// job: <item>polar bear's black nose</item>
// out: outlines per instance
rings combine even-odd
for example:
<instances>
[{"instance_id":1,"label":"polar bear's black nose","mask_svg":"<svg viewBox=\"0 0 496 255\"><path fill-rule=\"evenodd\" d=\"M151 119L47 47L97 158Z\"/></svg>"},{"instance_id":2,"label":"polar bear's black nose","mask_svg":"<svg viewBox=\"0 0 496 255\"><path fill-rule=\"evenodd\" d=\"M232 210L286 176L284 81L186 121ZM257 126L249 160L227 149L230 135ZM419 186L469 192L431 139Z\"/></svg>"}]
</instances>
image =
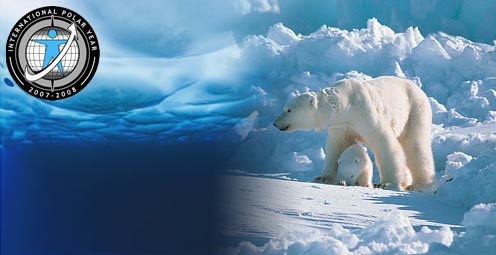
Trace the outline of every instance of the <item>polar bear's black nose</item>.
<instances>
[{"instance_id":1,"label":"polar bear's black nose","mask_svg":"<svg viewBox=\"0 0 496 255\"><path fill-rule=\"evenodd\" d=\"M275 122L273 122L273 126L276 127L277 127L277 126Z\"/></svg>"}]
</instances>

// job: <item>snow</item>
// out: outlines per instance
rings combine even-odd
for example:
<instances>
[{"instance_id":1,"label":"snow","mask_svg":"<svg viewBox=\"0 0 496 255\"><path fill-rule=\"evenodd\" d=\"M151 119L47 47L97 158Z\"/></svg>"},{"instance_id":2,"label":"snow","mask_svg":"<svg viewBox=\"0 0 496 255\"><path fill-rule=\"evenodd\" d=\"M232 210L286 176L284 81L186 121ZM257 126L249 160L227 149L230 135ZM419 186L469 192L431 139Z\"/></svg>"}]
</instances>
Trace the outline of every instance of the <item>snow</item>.
<instances>
[{"instance_id":1,"label":"snow","mask_svg":"<svg viewBox=\"0 0 496 255\"><path fill-rule=\"evenodd\" d=\"M240 235L263 237L268 238L287 229L295 229L309 227L316 229L328 229L337 223L344 227L353 229L366 227L381 218L385 213L401 210L405 216L411 217L411 222L415 226L443 227L441 226L460 227L465 210L452 205L444 199L432 194L397 192L373 188L327 185L245 176L226 176L220 178L221 188L220 194L225 194L220 202L223 207L219 209L220 213L227 215L234 220L226 222L222 232ZM450 210L451 214L436 214L436 212ZM244 228L248 224L250 229Z\"/></svg>"},{"instance_id":2,"label":"snow","mask_svg":"<svg viewBox=\"0 0 496 255\"><path fill-rule=\"evenodd\" d=\"M296 43L300 40L300 37L295 34L291 29L287 28L281 23L278 23L270 27L267 33L267 38L275 42L280 45L292 45Z\"/></svg>"},{"instance_id":3,"label":"snow","mask_svg":"<svg viewBox=\"0 0 496 255\"><path fill-rule=\"evenodd\" d=\"M490 229L496 229L496 203L490 204L479 204L475 206L468 212L464 216L463 222L462 222L465 226L474 228L479 227Z\"/></svg>"},{"instance_id":4,"label":"snow","mask_svg":"<svg viewBox=\"0 0 496 255\"><path fill-rule=\"evenodd\" d=\"M439 194L446 196L464 206L469 207L473 206L479 203L483 203L494 202L496 195L496 188L493 184L496 176L494 157L496 150L495 148L489 149L481 154L475 159L467 163L463 166L457 169L449 169L454 163L448 159L449 163L446 174L443 178L447 181L441 185L438 189Z\"/></svg>"},{"instance_id":5,"label":"snow","mask_svg":"<svg viewBox=\"0 0 496 255\"><path fill-rule=\"evenodd\" d=\"M221 230L225 235L236 236L243 241L219 251L220 254L326 254L415 254L427 252L432 244L437 243L447 247L451 245L457 234L453 229L463 229L459 222L467 223L463 217L464 209L451 204L433 194L398 192L369 188L336 186L243 176L221 176L218 181L224 184L219 192L224 194L218 209L223 223ZM248 240L258 240L263 237L267 242L257 246ZM445 214L438 213L450 211Z\"/></svg>"},{"instance_id":6,"label":"snow","mask_svg":"<svg viewBox=\"0 0 496 255\"><path fill-rule=\"evenodd\" d=\"M472 156L465 154L462 152L455 152L447 156L447 162L445 170L445 174L449 176L453 174L453 172L469 163L473 158Z\"/></svg>"},{"instance_id":7,"label":"snow","mask_svg":"<svg viewBox=\"0 0 496 255\"><path fill-rule=\"evenodd\" d=\"M496 203L477 204L468 211L435 194L399 192L359 187L348 187L289 181L277 175L260 177L250 176L238 171L235 175L219 176L217 181L223 184L218 192L223 195L218 208L221 225L219 229L223 235L231 237L230 245L219 248L217 254L425 254L489 254L496 246ZM458 153L449 158L466 161L467 157Z\"/></svg>"},{"instance_id":8,"label":"snow","mask_svg":"<svg viewBox=\"0 0 496 255\"><path fill-rule=\"evenodd\" d=\"M470 209L465 215L462 223L467 227L466 233L461 233L452 245L452 250L456 250L458 254L465 254L469 253L474 254L491 254L496 247L496 228L495 224L496 220L496 206L495 202L490 204L479 204Z\"/></svg>"}]
</instances>

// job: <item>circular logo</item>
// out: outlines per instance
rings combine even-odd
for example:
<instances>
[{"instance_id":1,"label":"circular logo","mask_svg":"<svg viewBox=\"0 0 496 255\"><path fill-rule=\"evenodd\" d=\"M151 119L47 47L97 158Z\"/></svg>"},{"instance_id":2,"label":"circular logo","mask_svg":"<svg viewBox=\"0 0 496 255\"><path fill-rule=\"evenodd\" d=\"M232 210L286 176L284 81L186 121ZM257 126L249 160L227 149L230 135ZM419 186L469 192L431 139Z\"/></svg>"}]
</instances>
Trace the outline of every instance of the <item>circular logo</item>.
<instances>
[{"instance_id":1,"label":"circular logo","mask_svg":"<svg viewBox=\"0 0 496 255\"><path fill-rule=\"evenodd\" d=\"M89 82L95 74L99 60L99 44L94 31L88 22L76 12L62 7L50 6L36 9L26 14L18 21L10 32L6 47L6 62L12 77L23 90L36 97L48 100L58 100L72 96L80 92Z\"/></svg>"}]
</instances>

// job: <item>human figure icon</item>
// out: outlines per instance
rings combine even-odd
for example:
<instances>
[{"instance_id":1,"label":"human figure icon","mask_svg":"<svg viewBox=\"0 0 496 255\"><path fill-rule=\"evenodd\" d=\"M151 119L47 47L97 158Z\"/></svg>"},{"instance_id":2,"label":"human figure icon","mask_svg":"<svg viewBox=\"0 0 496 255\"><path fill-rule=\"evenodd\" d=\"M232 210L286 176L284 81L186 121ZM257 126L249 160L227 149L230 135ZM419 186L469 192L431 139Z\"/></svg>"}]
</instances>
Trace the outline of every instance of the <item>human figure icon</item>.
<instances>
[{"instance_id":1,"label":"human figure icon","mask_svg":"<svg viewBox=\"0 0 496 255\"><path fill-rule=\"evenodd\" d=\"M33 40L36 42L42 44L46 46L44 59L43 68L43 69L47 67L50 63L53 60L59 55L60 51L59 46L63 44L67 43L67 40L57 40L53 39L57 36L57 31L54 29L50 29L48 32L48 37L52 39L51 40ZM63 77L64 75L63 67L62 65L62 61L57 62L57 66L62 75Z\"/></svg>"}]
</instances>

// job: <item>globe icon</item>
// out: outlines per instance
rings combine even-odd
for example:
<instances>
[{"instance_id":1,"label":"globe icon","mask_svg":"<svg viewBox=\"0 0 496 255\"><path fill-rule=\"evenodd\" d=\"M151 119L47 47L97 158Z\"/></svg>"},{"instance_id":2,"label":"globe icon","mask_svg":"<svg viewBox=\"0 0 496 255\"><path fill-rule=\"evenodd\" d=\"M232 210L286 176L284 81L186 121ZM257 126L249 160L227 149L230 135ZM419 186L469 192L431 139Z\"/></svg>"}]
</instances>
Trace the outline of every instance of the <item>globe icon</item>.
<instances>
[{"instance_id":1,"label":"globe icon","mask_svg":"<svg viewBox=\"0 0 496 255\"><path fill-rule=\"evenodd\" d=\"M38 72L44 69L43 67L46 54L46 49L48 46L42 43L43 41L60 40L68 41L71 32L63 28L59 27L45 27L35 32L29 40L26 50L26 57L28 65L33 72ZM55 80L60 79L70 74L75 68L79 59L79 48L75 39L71 44L69 49L61 61L62 65L63 73L56 66L47 74L42 78L49 80ZM66 43L58 44L59 52L64 48L65 44ZM54 60L50 60L51 63Z\"/></svg>"}]
</instances>

